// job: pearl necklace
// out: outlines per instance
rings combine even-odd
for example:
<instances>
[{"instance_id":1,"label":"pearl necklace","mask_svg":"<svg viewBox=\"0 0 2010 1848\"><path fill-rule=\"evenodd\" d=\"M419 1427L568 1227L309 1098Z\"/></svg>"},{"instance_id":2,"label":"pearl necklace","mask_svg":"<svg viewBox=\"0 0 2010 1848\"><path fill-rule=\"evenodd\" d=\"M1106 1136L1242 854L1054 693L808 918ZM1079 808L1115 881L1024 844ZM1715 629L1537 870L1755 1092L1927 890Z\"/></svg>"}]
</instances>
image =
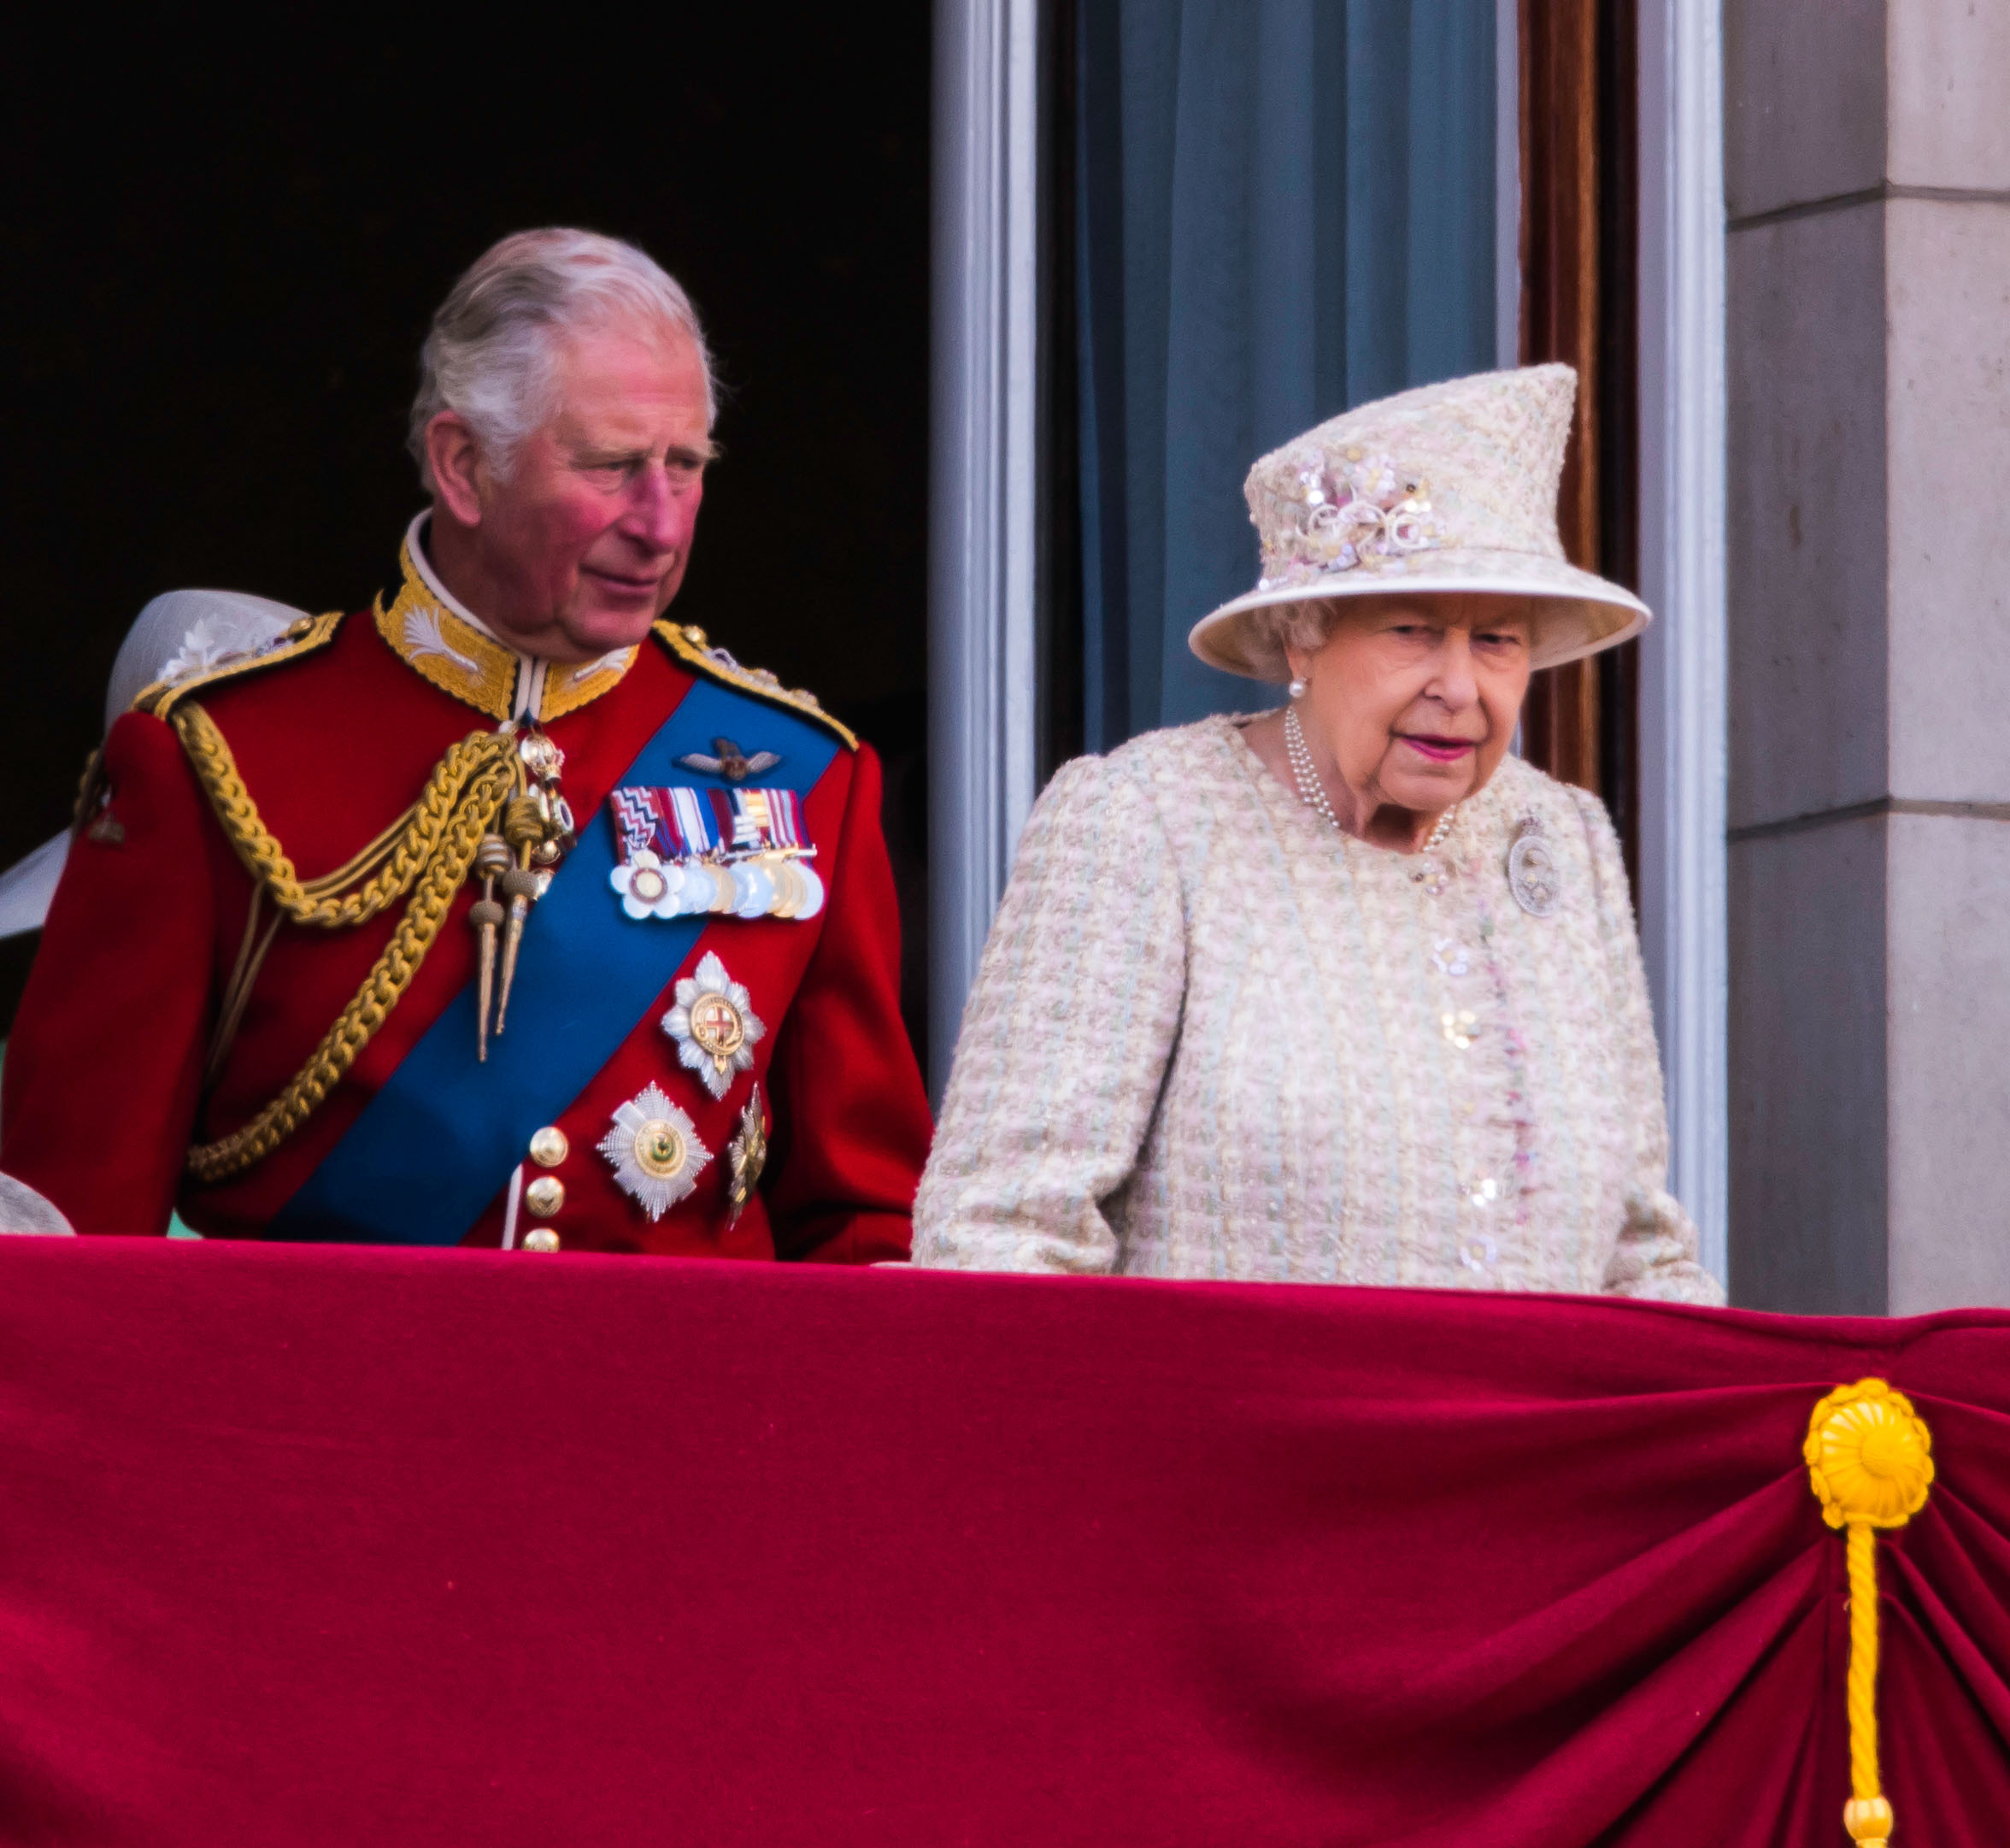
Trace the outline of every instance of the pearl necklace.
<instances>
[{"instance_id":1,"label":"pearl necklace","mask_svg":"<svg viewBox=\"0 0 2010 1848\"><path fill-rule=\"evenodd\" d=\"M1319 779L1295 705L1285 710L1284 732L1287 756L1302 802L1325 820L1337 833L1344 831ZM1459 812L1456 802L1443 812L1420 850L1427 855L1443 846Z\"/></svg>"}]
</instances>

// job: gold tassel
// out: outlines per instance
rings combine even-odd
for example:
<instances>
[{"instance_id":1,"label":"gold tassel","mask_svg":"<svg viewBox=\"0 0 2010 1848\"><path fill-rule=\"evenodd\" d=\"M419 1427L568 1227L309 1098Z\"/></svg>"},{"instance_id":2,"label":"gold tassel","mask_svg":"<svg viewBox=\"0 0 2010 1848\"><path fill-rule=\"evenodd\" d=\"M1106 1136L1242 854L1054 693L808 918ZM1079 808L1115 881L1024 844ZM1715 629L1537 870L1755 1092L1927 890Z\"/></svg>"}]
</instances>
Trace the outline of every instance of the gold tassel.
<instances>
[{"instance_id":1,"label":"gold tassel","mask_svg":"<svg viewBox=\"0 0 2010 1848\"><path fill-rule=\"evenodd\" d=\"M1880 1379L1868 1378L1825 1396L1813 1410L1803 1450L1813 1490L1830 1527L1846 1530L1850 1619L1850 1656L1847 1682L1852 1793L1843 1810L1844 1827L1860 1848L1888 1848L1895 1816L1881 1787L1875 1694L1879 1648L1875 1530L1903 1527L1925 1504L1935 1474L1929 1429L1906 1398Z\"/></svg>"},{"instance_id":2,"label":"gold tassel","mask_svg":"<svg viewBox=\"0 0 2010 1848\"><path fill-rule=\"evenodd\" d=\"M469 921L479 934L478 998L478 1061L486 1062L497 954L497 928L504 918L503 907L494 898L495 879L507 874L513 862L508 844L498 834L485 835L476 856L475 870L483 880L483 896L470 908Z\"/></svg>"},{"instance_id":3,"label":"gold tassel","mask_svg":"<svg viewBox=\"0 0 2010 1848\"><path fill-rule=\"evenodd\" d=\"M534 797L521 794L510 801L505 810L503 831L508 846L514 850L518 862L502 874L502 886L508 904L502 950L500 984L494 1030L498 1038L502 1033L522 936L530 908L539 892L540 881L531 868L533 853L546 839L545 822Z\"/></svg>"}]
</instances>

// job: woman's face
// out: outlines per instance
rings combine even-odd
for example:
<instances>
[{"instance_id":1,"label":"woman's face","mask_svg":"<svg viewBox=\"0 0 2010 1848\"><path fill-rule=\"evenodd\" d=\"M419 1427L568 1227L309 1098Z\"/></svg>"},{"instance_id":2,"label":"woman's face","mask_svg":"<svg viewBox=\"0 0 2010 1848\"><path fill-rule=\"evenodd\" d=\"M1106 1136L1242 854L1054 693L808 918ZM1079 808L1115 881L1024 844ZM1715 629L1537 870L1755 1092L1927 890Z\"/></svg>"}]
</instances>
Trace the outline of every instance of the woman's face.
<instances>
[{"instance_id":1,"label":"woman's face","mask_svg":"<svg viewBox=\"0 0 2010 1848\"><path fill-rule=\"evenodd\" d=\"M1490 778L1513 739L1530 677L1532 614L1525 599L1438 594L1407 603L1392 598L1345 608L1327 640L1317 650L1286 650L1295 677L1308 684L1298 709L1317 750L1322 741L1343 785L1368 810L1383 804L1430 815L1476 793Z\"/></svg>"}]
</instances>

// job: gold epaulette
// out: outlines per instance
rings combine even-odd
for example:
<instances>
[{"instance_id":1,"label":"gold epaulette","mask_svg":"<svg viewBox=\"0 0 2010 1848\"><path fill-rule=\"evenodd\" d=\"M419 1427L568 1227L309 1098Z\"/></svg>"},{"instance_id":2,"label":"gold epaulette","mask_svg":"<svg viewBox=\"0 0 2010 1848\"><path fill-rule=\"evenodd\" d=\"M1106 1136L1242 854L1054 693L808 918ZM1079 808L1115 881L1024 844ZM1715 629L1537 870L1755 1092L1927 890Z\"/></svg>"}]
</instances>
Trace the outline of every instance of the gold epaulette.
<instances>
[{"instance_id":1,"label":"gold epaulette","mask_svg":"<svg viewBox=\"0 0 2010 1848\"><path fill-rule=\"evenodd\" d=\"M823 709L814 695L802 689L785 689L768 670L743 668L724 650L712 648L702 628L658 621L653 631L679 662L720 684L792 711L832 732L851 750L858 749L858 739L852 731Z\"/></svg>"},{"instance_id":2,"label":"gold epaulette","mask_svg":"<svg viewBox=\"0 0 2010 1848\"><path fill-rule=\"evenodd\" d=\"M150 683L134 698L132 709L166 719L174 706L189 695L232 679L262 672L297 660L332 642L346 613L339 610L295 621L272 646L253 655L166 680Z\"/></svg>"}]
</instances>

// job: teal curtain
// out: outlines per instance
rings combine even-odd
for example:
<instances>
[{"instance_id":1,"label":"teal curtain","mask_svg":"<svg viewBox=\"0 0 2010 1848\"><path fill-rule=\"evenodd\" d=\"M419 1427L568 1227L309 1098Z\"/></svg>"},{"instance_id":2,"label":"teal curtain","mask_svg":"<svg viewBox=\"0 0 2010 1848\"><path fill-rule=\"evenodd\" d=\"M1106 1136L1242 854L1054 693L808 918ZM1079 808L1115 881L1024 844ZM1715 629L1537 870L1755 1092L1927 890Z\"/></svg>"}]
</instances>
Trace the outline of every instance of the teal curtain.
<instances>
[{"instance_id":1,"label":"teal curtain","mask_svg":"<svg viewBox=\"0 0 2010 1848\"><path fill-rule=\"evenodd\" d=\"M1255 583L1257 552L1239 487L1255 456L1337 411L1406 386L1488 368L1495 362L1495 0L1078 0L1075 231L1084 744L1098 751L1148 728L1264 703L1265 690L1202 667L1185 649L1186 631L1207 610Z\"/></svg>"}]
</instances>

